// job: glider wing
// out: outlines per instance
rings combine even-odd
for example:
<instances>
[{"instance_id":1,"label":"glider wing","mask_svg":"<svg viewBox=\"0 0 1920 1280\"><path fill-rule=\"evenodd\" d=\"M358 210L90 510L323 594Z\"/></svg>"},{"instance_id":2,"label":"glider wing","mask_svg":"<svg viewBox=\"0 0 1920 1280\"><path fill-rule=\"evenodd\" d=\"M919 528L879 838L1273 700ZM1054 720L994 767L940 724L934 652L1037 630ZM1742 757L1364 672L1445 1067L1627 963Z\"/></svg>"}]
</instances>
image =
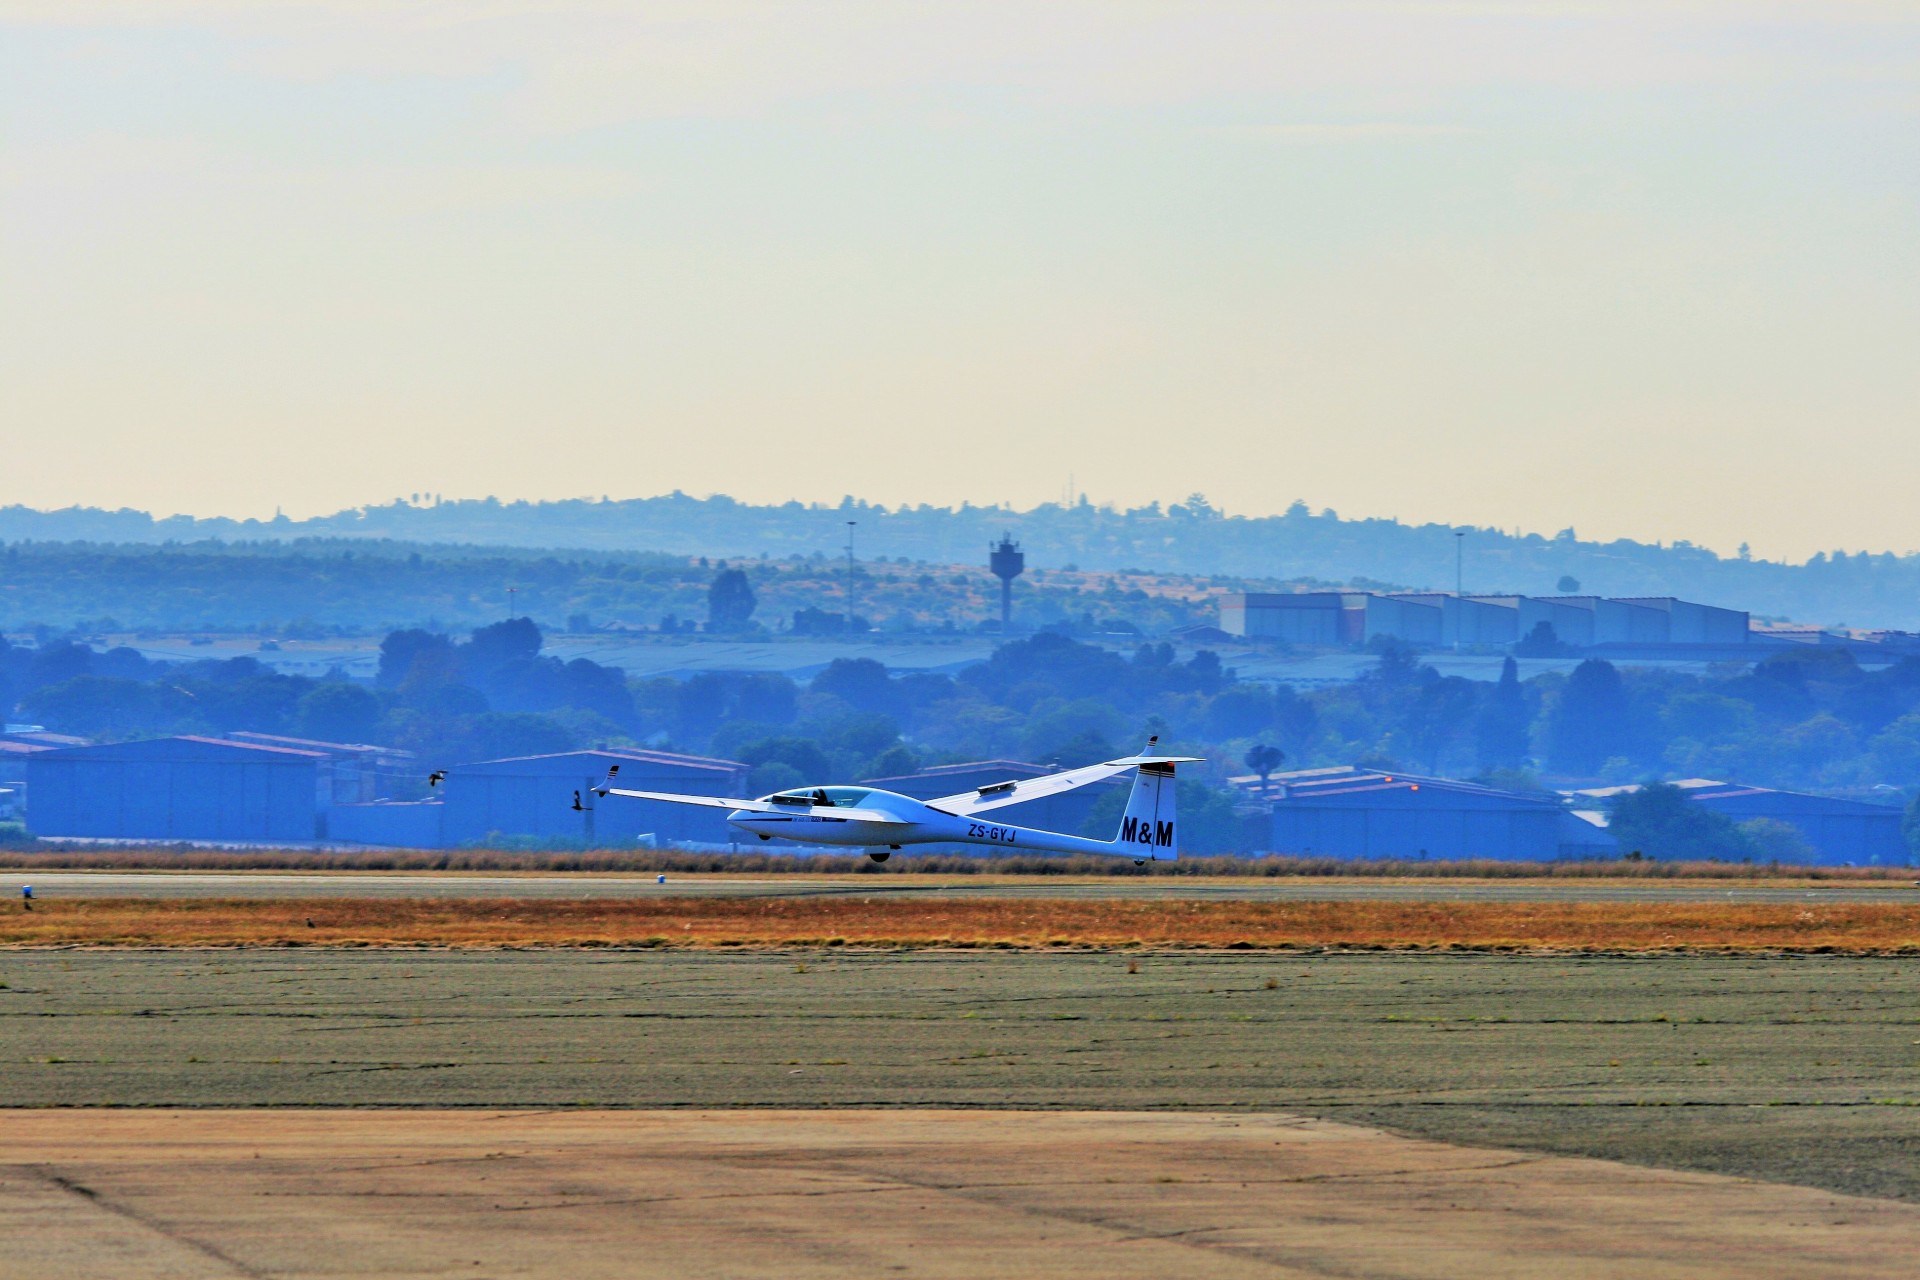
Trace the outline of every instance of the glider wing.
<instances>
[{"instance_id":1,"label":"glider wing","mask_svg":"<svg viewBox=\"0 0 1920 1280\"><path fill-rule=\"evenodd\" d=\"M1015 780L991 785L972 791L927 801L929 807L957 816L966 816L1073 790L1102 781L1143 765L1169 765L1195 761L1199 758L1139 755L1036 778Z\"/></svg>"},{"instance_id":2,"label":"glider wing","mask_svg":"<svg viewBox=\"0 0 1920 1280\"><path fill-rule=\"evenodd\" d=\"M607 787L596 794L748 812L829 818L860 822L911 825L907 820L881 810L831 806L780 804L764 801L650 792Z\"/></svg>"}]
</instances>

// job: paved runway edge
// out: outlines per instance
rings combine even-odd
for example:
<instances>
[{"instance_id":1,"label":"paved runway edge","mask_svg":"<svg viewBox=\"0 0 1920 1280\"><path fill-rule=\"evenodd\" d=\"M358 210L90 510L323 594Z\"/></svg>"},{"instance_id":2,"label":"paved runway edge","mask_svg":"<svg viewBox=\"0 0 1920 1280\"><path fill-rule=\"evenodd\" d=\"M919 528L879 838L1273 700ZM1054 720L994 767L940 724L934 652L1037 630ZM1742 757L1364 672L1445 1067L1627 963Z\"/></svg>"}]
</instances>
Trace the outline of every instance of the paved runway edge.
<instances>
[{"instance_id":1,"label":"paved runway edge","mask_svg":"<svg viewBox=\"0 0 1920 1280\"><path fill-rule=\"evenodd\" d=\"M385 1275L826 1277L843 1275L1134 1277L1370 1277L1436 1280L1497 1275L1852 1278L1902 1275L1920 1240L1920 1206L1711 1175L1452 1145L1285 1115L1128 1113L423 1111L1 1111L0 1212L18 1225L7 1246L9 1272L54 1280L107 1273L133 1280L181 1276L305 1277L352 1270Z\"/></svg>"}]
</instances>

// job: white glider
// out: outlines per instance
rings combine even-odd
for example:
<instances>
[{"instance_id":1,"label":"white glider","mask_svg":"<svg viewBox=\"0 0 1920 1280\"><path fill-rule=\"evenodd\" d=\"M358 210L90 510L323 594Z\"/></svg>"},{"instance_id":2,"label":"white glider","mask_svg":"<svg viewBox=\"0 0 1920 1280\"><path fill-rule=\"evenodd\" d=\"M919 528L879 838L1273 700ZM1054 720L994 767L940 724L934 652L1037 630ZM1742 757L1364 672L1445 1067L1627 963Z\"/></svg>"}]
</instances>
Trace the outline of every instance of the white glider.
<instances>
[{"instance_id":1,"label":"white glider","mask_svg":"<svg viewBox=\"0 0 1920 1280\"><path fill-rule=\"evenodd\" d=\"M596 794L729 810L728 824L766 840L777 838L815 844L865 847L874 861L885 861L891 852L912 844L975 844L1010 850L1130 857L1138 864L1178 857L1175 766L1199 759L1152 754L1155 737L1142 754L1038 778L1008 781L929 801L869 787L829 786L792 789L753 800L734 799L621 789L613 785L619 766L613 766ZM1131 770L1136 774L1116 837L1108 841L983 820L979 814L1086 786Z\"/></svg>"}]
</instances>

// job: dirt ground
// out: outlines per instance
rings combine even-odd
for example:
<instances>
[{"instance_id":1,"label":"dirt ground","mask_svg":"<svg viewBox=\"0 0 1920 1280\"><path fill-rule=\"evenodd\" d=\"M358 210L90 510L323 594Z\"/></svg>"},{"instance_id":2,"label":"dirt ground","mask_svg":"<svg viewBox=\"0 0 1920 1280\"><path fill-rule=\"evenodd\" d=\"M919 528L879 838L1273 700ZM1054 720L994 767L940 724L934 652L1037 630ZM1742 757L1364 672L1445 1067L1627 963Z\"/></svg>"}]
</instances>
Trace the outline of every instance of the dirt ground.
<instances>
[{"instance_id":1,"label":"dirt ground","mask_svg":"<svg viewBox=\"0 0 1920 1280\"><path fill-rule=\"evenodd\" d=\"M936 947L1441 948L1631 951L1689 949L1911 952L1920 956L1920 901L1798 903L1693 901L1634 902L1050 900L1027 898L962 898L930 893L916 896L845 895L760 899L701 897L581 900L369 898L337 899L67 899L17 903L0 914L0 946L358 946L775 947L814 946Z\"/></svg>"},{"instance_id":2,"label":"dirt ground","mask_svg":"<svg viewBox=\"0 0 1920 1280\"><path fill-rule=\"evenodd\" d=\"M0 903L17 903L22 886L33 886L43 903L79 898L389 898L614 899L674 897L798 898L806 897L919 898L1022 897L1075 900L1626 902L1894 902L1920 898L1912 871L1853 870L1821 880L1776 876L1473 878L1354 876L1217 877L1178 875L1084 877L1067 875L834 875L670 872L662 885L655 874L564 872L209 871L171 867L163 862L151 869L119 871L0 867Z\"/></svg>"},{"instance_id":3,"label":"dirt ground","mask_svg":"<svg viewBox=\"0 0 1920 1280\"><path fill-rule=\"evenodd\" d=\"M28 951L0 954L0 1104L12 1106L1042 1108L1306 1113L1456 1141L1604 1157L1920 1201L1920 958L1838 957L1145 954L322 951Z\"/></svg>"},{"instance_id":4,"label":"dirt ground","mask_svg":"<svg viewBox=\"0 0 1920 1280\"><path fill-rule=\"evenodd\" d=\"M343 1276L610 1277L1074 1277L1099 1278L1339 1277L1343 1280L1484 1280L1488 1277L1845 1278L1907 1276L1920 1241L1920 1206L1603 1162L1448 1146L1342 1125L1277 1116L970 1112L39 1112L0 1112L0 1214L8 1225L0 1274L45 1280Z\"/></svg>"}]
</instances>

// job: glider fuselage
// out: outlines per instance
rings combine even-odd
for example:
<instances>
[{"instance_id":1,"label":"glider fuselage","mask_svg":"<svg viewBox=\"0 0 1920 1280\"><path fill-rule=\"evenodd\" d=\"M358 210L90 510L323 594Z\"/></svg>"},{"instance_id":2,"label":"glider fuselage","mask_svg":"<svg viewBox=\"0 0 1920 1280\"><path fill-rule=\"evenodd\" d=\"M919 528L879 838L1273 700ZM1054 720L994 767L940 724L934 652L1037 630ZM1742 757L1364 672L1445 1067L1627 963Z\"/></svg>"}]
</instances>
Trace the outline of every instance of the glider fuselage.
<instances>
[{"instance_id":1,"label":"glider fuselage","mask_svg":"<svg viewBox=\"0 0 1920 1280\"><path fill-rule=\"evenodd\" d=\"M837 806L856 811L845 818L830 815L819 803L795 805L793 814L779 812L780 796L763 797L776 806L775 811L737 810L727 815L730 826L765 839L783 839L813 844L891 848L911 844L944 843L978 844L1003 849L1061 853L1114 854L1112 843L995 821L990 814L970 817L946 813L918 799L874 788L835 787L787 793L797 799L824 795ZM885 813L892 821L863 821L857 813Z\"/></svg>"}]
</instances>

